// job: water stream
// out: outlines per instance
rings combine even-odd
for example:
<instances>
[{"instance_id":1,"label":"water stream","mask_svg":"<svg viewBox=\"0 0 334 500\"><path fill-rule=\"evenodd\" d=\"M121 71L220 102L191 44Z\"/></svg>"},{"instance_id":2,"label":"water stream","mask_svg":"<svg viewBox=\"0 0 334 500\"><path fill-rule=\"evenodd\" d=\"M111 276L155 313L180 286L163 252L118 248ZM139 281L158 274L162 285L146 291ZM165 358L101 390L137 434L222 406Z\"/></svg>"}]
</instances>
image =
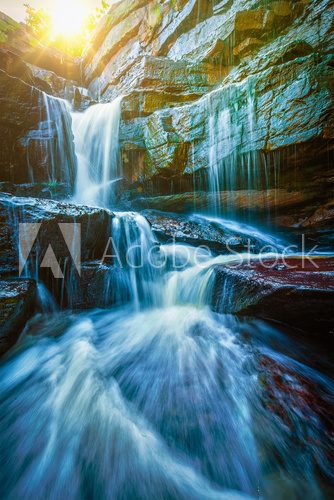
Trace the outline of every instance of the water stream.
<instances>
[{"instance_id":1,"label":"water stream","mask_svg":"<svg viewBox=\"0 0 334 500\"><path fill-rule=\"evenodd\" d=\"M122 271L122 280L111 282L104 292L124 297L114 309L83 312L53 311L35 316L29 323L19 344L0 366L0 494L1 498L52 499L210 499L257 498L276 499L325 498L331 474L329 458L334 451L324 436L330 432L317 412L313 397L325 407L333 404L334 390L332 381L308 365L295 346L294 357L281 353L284 335L271 326L254 320L242 321L232 316L213 313L210 308L215 266L239 258L234 255L217 256L189 245L159 244L145 218L133 212L117 212L112 223L112 232L119 260L113 264ZM92 107L82 115L72 116L78 167L75 197L77 201L105 206L112 203L112 184L121 174L118 159L118 133L120 100ZM227 221L217 220L236 231L253 232L251 228ZM266 341L274 336L283 340L274 342L275 349ZM272 242L272 237L261 233L264 240Z\"/></svg>"},{"instance_id":2,"label":"water stream","mask_svg":"<svg viewBox=\"0 0 334 500\"><path fill-rule=\"evenodd\" d=\"M83 113L72 113L73 129L75 147L78 163L75 190L75 202L106 207L113 203L114 188L115 184L122 174L119 158L119 143L118 138L122 96L109 103L92 106Z\"/></svg>"},{"instance_id":3,"label":"water stream","mask_svg":"<svg viewBox=\"0 0 334 500\"><path fill-rule=\"evenodd\" d=\"M49 95L44 92L41 95L41 104L40 102L41 116L39 130L36 132L39 146L37 154L44 156L44 162L47 170L46 177L50 183L57 183L61 182L73 187L77 168L77 158L74 150L71 111L71 106L66 100ZM31 164L35 161L35 157L30 158L29 151L32 147L28 147L28 163ZM33 165L31 165L30 172L31 182L35 182L33 171ZM34 135L28 140L34 144ZM34 156L37 151L33 148ZM42 177L46 175L44 171Z\"/></svg>"},{"instance_id":4,"label":"water stream","mask_svg":"<svg viewBox=\"0 0 334 500\"><path fill-rule=\"evenodd\" d=\"M226 215L235 216L241 210L237 203L238 191L241 198L246 196L248 201L248 208L244 207L243 212L255 210L260 199L257 193L262 192L264 196L272 190L274 194L278 192L280 177L279 161L269 165L265 155L261 153L261 142L259 138L262 125L258 116L256 95L254 87L255 83L250 78L243 88L229 89L225 98L213 91L206 99L207 117L208 167L208 189L213 195L212 213L216 215Z\"/></svg>"}]
</instances>

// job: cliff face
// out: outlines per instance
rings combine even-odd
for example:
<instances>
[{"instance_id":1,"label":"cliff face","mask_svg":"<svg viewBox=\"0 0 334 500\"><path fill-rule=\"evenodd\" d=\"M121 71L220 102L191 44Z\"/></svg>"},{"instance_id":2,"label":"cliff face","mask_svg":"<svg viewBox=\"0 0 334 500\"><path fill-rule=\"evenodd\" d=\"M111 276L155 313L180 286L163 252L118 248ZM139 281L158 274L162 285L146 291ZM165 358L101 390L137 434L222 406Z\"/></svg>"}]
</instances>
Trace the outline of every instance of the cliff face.
<instances>
[{"instance_id":1,"label":"cliff face","mask_svg":"<svg viewBox=\"0 0 334 500\"><path fill-rule=\"evenodd\" d=\"M0 181L11 182L16 184L32 182L47 182L51 180L73 183L74 171L69 177L63 170L65 165L58 165L53 180L49 174L53 170L52 159L56 152L59 133L56 123L51 122L50 109L63 106L60 101L54 100L50 96L65 98L70 101L75 98L86 99L80 92L80 66L78 61L58 51L41 44L26 27L0 12L0 129L1 141L0 164ZM67 137L67 144L72 140Z\"/></svg>"},{"instance_id":2,"label":"cliff face","mask_svg":"<svg viewBox=\"0 0 334 500\"><path fill-rule=\"evenodd\" d=\"M63 131L63 119L56 123L53 117L64 115L61 104L50 100L47 95L88 102L78 86L79 74L93 99L108 102L123 94L120 134L121 157L129 195L141 206L177 210L214 207L234 211L254 210L274 213L277 224L310 226L333 218L333 174L334 115L333 108L334 82L334 0L279 1L275 0L167 0L123 0L113 5L100 24L80 63L40 45L25 28L4 15L0 14L0 131L4 139L0 159L1 180L17 183L57 181L72 188L76 167L56 150L60 135L67 145L67 159L71 154L71 134ZM53 157L60 157L56 165L51 165ZM49 110L51 105L53 113L52 121Z\"/></svg>"},{"instance_id":3,"label":"cliff face","mask_svg":"<svg viewBox=\"0 0 334 500\"><path fill-rule=\"evenodd\" d=\"M331 170L333 161L334 117L333 109L334 73L333 51L334 47L334 4L333 0L285 1L255 0L205 1L201 0L154 2L129 0L114 5L107 16L101 21L91 46L85 53L83 68L87 85L95 96L107 102L118 95L124 94L121 130L123 167L129 181L142 192L163 195L211 186L219 203L225 203L231 192L238 192L231 202L232 207L245 205L246 190L257 192L256 205L259 191L263 194L263 206L278 207L280 199L287 210L279 220L287 226L311 216L319 204L328 208L332 190ZM292 207L298 218L291 216Z\"/></svg>"}]
</instances>

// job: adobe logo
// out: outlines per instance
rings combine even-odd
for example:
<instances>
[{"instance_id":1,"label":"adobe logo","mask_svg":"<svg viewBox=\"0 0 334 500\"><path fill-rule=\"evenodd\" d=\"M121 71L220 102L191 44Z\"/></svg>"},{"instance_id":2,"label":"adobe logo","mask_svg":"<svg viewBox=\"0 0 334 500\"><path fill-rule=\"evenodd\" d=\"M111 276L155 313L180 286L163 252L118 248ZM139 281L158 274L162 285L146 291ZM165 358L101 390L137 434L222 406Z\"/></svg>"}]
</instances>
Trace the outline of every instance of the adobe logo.
<instances>
[{"instance_id":1,"label":"adobe logo","mask_svg":"<svg viewBox=\"0 0 334 500\"><path fill-rule=\"evenodd\" d=\"M81 276L81 223L57 223L60 231L59 237L63 236L64 243L67 247L76 269ZM19 223L19 275L21 275L26 264L34 244L37 239L40 230L43 223ZM55 278L64 278L64 276L54 251L50 242L39 265L42 268L50 268Z\"/></svg>"}]
</instances>

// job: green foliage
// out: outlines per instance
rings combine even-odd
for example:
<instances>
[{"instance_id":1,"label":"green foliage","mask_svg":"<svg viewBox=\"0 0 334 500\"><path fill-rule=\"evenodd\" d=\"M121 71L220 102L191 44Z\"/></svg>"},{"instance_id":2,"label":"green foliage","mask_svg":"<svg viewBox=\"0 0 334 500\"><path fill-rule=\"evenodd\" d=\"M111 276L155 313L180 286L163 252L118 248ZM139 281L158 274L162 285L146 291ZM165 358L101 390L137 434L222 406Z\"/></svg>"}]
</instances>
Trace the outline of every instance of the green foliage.
<instances>
[{"instance_id":1,"label":"green foliage","mask_svg":"<svg viewBox=\"0 0 334 500\"><path fill-rule=\"evenodd\" d=\"M26 23L32 30L37 37L43 40L49 36L50 36L51 26L51 19L49 15L45 9L36 9L32 7L28 4L24 4L26 11Z\"/></svg>"},{"instance_id":2,"label":"green foliage","mask_svg":"<svg viewBox=\"0 0 334 500\"><path fill-rule=\"evenodd\" d=\"M8 35L11 31L14 31L20 27L19 23L9 18L5 18L7 19L0 19L0 43L4 43L7 41Z\"/></svg>"},{"instance_id":3,"label":"green foliage","mask_svg":"<svg viewBox=\"0 0 334 500\"><path fill-rule=\"evenodd\" d=\"M95 9L94 13L88 16L85 22L81 33L70 40L67 37L59 35L56 39L51 39L52 21L51 17L47 10L43 9L36 9L28 4L24 4L26 11L26 23L32 30L35 36L45 44L62 51L74 57L81 56L84 48L90 40L92 34L96 27L99 20L106 12L109 9L110 5L107 1L101 0L101 5Z\"/></svg>"}]
</instances>

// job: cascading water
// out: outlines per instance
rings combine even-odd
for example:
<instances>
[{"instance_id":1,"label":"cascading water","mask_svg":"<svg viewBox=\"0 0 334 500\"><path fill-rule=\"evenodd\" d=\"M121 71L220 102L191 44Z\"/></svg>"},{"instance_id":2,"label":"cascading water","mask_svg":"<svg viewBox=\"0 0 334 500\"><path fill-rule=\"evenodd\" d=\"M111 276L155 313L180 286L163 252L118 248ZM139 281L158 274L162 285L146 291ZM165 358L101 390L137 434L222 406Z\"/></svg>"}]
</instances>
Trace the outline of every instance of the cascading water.
<instances>
[{"instance_id":1,"label":"cascading water","mask_svg":"<svg viewBox=\"0 0 334 500\"><path fill-rule=\"evenodd\" d=\"M229 108L220 110L216 114L210 110L208 120L209 142L209 172L208 176L209 182L209 189L214 193L214 212L219 213L221 206L220 192L225 190L232 191L235 187L235 161L233 149L231 142L231 121ZM228 156L227 160L224 158Z\"/></svg>"},{"instance_id":2,"label":"cascading water","mask_svg":"<svg viewBox=\"0 0 334 500\"><path fill-rule=\"evenodd\" d=\"M215 314L210 309L215 265L234 261L241 256L214 256L209 251L185 245L165 245L157 243L150 226L144 217L132 212L116 213L112 223L113 263L122 277L119 281L111 281L105 290L122 298L112 311L94 311L78 314L68 311L32 318L19 345L0 366L0 462L0 496L4 498L51 499L67 498L114 499L223 499L244 498L248 495L271 499L324 498L324 477L333 479L328 457L333 456L333 450L321 437L329 431L320 419L308 394L299 404L283 392L285 386L292 386L300 396L312 386L325 406L334 403L334 383L299 361L278 354L269 347L255 342L256 338L266 339L275 335L275 347L279 344L272 328L261 322L243 322L233 317ZM74 115L73 123L78 164L76 197L85 203L106 204L110 198L110 183L120 175L117 159L118 152L119 100L108 105L93 107L82 115ZM237 231L252 232L255 228L239 227L229 221L217 220ZM224 123L228 123L228 113L224 114Z\"/></svg>"},{"instance_id":3,"label":"cascading water","mask_svg":"<svg viewBox=\"0 0 334 500\"><path fill-rule=\"evenodd\" d=\"M133 305L138 310L142 307L152 306L156 304L158 293L155 289L162 265L159 261L159 248L150 228L148 221L142 216L133 212L116 213L115 217L112 222L112 231L115 256L115 265L123 269L123 280L125 279L127 294L127 298Z\"/></svg>"},{"instance_id":4,"label":"cascading water","mask_svg":"<svg viewBox=\"0 0 334 500\"><path fill-rule=\"evenodd\" d=\"M195 248L162 245L166 270L154 284L165 289L165 295L157 293L155 307L147 309L147 296L142 294L143 310L135 311L136 303L108 312L97 311L74 316L64 312L54 316L51 329L49 317L32 321L21 346L1 368L0 406L1 410L0 489L2 496L33 498L85 497L94 498L215 498L234 499L236 490L266 498L282 498L274 494L277 488L287 498L297 498L303 493L312 498L322 498L317 468L328 474L330 470L326 457L330 450L320 450L317 444L323 430L311 403L303 410L308 416L305 420L292 402L284 401L285 418L281 420L265 404L268 389L262 378L267 375L261 364L263 359L275 359L272 351L253 346L242 338L254 333L235 319L213 314L205 304L204 292L207 284L207 273L223 258L200 254L201 265L193 266ZM279 358L279 366L288 373L289 384L300 384L300 376L289 358ZM333 398L334 388L330 380L322 377L318 389L327 398ZM320 377L303 365L298 365L303 375L315 382ZM268 333L266 325L252 325L264 339ZM173 256L181 269L168 271ZM284 419L291 421L294 429L292 434ZM176 272L179 282L171 293ZM181 263L189 267L182 271Z\"/></svg>"},{"instance_id":5,"label":"cascading water","mask_svg":"<svg viewBox=\"0 0 334 500\"><path fill-rule=\"evenodd\" d=\"M76 157L74 149L72 128L71 109L69 104L66 100L51 96L43 92L41 95L41 119L38 134L40 149L44 149L44 153L47 158L46 164L49 168L47 174L49 182L62 182L67 184L73 188L76 174ZM33 169L30 169L31 181L34 182ZM32 160L28 157L28 161L30 164Z\"/></svg>"},{"instance_id":6,"label":"cascading water","mask_svg":"<svg viewBox=\"0 0 334 500\"><path fill-rule=\"evenodd\" d=\"M91 205L108 206L113 202L114 188L115 183L119 180L122 174L119 158L119 128L122 97L118 97L113 102L106 104L98 104L89 108L83 113L73 113L72 116L75 147L78 163L74 201Z\"/></svg>"},{"instance_id":7,"label":"cascading water","mask_svg":"<svg viewBox=\"0 0 334 500\"><path fill-rule=\"evenodd\" d=\"M272 188L276 196L279 185L279 167L274 160L271 166L258 149L257 138L257 129L262 126L257 121L257 105L254 87L255 83L250 80L237 90L231 88L227 98L223 99L214 91L204 101L206 108L207 120L208 162L208 187L213 196L211 211L216 215L227 214L235 215L236 211L247 213L248 209L257 210L259 202L256 196L257 192L262 192L264 196L261 202L265 202L265 195Z\"/></svg>"}]
</instances>

